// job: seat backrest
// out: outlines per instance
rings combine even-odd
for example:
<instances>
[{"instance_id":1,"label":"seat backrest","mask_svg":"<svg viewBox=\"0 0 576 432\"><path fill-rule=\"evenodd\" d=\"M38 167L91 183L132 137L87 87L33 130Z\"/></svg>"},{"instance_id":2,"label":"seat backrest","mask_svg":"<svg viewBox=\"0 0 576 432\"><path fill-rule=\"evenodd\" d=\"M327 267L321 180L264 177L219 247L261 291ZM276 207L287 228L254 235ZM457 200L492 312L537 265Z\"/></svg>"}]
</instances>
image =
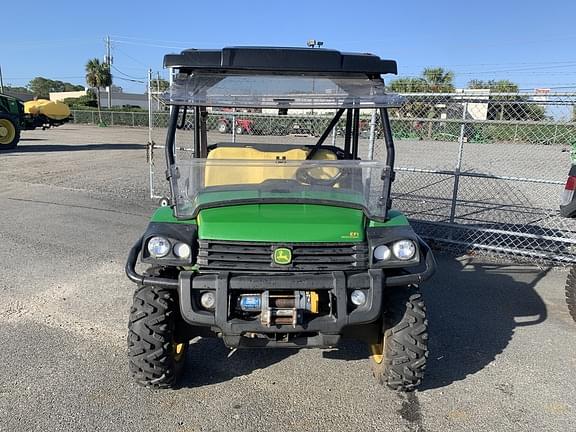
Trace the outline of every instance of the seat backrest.
<instances>
[{"instance_id":1,"label":"seat backrest","mask_svg":"<svg viewBox=\"0 0 576 432\"><path fill-rule=\"evenodd\" d=\"M252 166L248 167L233 167L212 166L207 162L205 172L205 186L218 186L234 184L258 184L270 179L289 179L294 178L296 167L280 167L276 166L272 167L256 167ZM297 148L284 151L263 151L250 147L217 147L210 151L207 156L207 160L306 160L309 150L305 148ZM313 160L336 160L337 158L333 151L322 149L315 153Z\"/></svg>"}]
</instances>

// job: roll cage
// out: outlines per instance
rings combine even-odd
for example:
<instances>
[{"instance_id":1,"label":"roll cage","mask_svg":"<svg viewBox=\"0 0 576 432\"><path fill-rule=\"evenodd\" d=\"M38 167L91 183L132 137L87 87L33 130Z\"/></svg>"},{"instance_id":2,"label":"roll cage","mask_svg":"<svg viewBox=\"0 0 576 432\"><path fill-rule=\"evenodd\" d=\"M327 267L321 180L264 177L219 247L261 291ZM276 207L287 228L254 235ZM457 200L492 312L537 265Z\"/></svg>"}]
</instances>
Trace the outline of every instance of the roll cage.
<instances>
[{"instance_id":1,"label":"roll cage","mask_svg":"<svg viewBox=\"0 0 576 432\"><path fill-rule=\"evenodd\" d=\"M385 169L382 174L383 184L381 200L386 203L386 211L391 207L390 192L394 176L395 150L387 108L400 106L401 100L397 98L389 99L383 92L384 86L380 74L397 73L396 61L385 60L371 54L343 53L334 50L301 48L233 47L220 50L186 50L179 54L165 55L164 66L172 69L178 79L183 80L193 76L210 76L192 88L187 87L175 97L174 85L163 97L171 107L165 150L167 165L167 177L173 198L176 190L175 174L175 144L176 130L184 127L189 109L193 112L194 158L206 158L213 147L207 144L207 106L242 108L256 107L254 99L242 99L221 105L218 99L211 103L207 94L210 88L227 77L242 74L273 76L334 78L340 83L348 78L361 78L376 85L371 89L363 89L357 95L358 85L340 85L348 93L328 98L324 95L320 97L313 95L303 99L301 93L289 97L267 98L266 103L273 101L284 113L291 108L314 108L318 106L317 98L322 106L334 108L336 113L314 145L308 146L310 150L306 159L312 159L321 148L333 129L345 114L344 146L338 158L353 160L358 160L358 150L360 130L360 110L368 108L377 109L381 121L386 151Z\"/></svg>"}]
</instances>

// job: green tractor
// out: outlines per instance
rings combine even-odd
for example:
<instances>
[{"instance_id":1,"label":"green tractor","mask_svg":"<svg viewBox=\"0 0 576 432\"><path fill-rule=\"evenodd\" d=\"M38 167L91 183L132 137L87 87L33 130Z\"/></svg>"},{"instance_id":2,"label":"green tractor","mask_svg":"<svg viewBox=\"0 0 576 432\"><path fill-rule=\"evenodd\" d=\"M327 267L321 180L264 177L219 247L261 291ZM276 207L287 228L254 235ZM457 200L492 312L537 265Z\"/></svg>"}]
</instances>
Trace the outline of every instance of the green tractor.
<instances>
[{"instance_id":1,"label":"green tractor","mask_svg":"<svg viewBox=\"0 0 576 432\"><path fill-rule=\"evenodd\" d=\"M125 273L137 285L129 318L128 351L130 374L139 384L158 388L177 387L192 340L198 337L219 337L228 348L334 348L345 338L364 341L369 348L372 372L380 383L392 389L409 391L421 384L428 354L428 339L426 310L419 286L433 274L436 266L432 251L413 230L404 214L390 208L395 152L387 109L400 106L402 98L386 92L381 74L397 73L396 62L370 54L346 53L324 49L274 48L225 48L221 50L189 50L165 56L164 64L177 72L165 99L172 107L166 142L167 177L171 191L170 206L157 208L145 232L129 252ZM305 144L290 137L269 136L267 141L219 142L223 135L207 132L208 108L273 109L281 113L293 110L331 111L334 115L321 136ZM385 143L384 161L372 157L375 150L360 148L361 109L378 110ZM193 116L193 159L176 158L178 131L186 122L186 116ZM340 145L324 144L344 115L345 124ZM149 266L145 271L137 270L138 262Z\"/></svg>"},{"instance_id":2,"label":"green tractor","mask_svg":"<svg viewBox=\"0 0 576 432\"><path fill-rule=\"evenodd\" d=\"M26 127L25 120L24 106L22 102L16 98L4 94L0 94L0 151L12 149L16 147L20 139L20 133L22 129Z\"/></svg>"},{"instance_id":3,"label":"green tractor","mask_svg":"<svg viewBox=\"0 0 576 432\"><path fill-rule=\"evenodd\" d=\"M21 130L32 130L40 127L44 129L54 126L59 126L69 121L71 117L69 109L67 105L60 102L51 101L42 99L31 101L25 103L14 97L0 93L0 151L13 149L17 146L20 139Z\"/></svg>"}]
</instances>

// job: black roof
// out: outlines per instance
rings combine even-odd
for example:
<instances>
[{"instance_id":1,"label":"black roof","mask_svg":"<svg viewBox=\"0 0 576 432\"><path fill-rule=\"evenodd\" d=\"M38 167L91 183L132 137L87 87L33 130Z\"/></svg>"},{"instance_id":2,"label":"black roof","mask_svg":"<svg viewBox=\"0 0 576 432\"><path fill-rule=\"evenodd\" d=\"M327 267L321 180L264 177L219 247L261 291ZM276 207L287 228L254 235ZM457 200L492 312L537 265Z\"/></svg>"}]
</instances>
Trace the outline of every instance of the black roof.
<instances>
[{"instance_id":1,"label":"black roof","mask_svg":"<svg viewBox=\"0 0 576 432\"><path fill-rule=\"evenodd\" d=\"M315 48L252 47L227 47L220 50L202 49L203 50L191 49L185 50L178 54L169 54L164 57L164 67L170 67L178 69L182 72L189 72L193 70L204 69L220 71L231 70L281 71L311 73L360 73L374 75L397 73L397 65L395 60L385 60L375 55L366 53L344 53L334 50Z\"/></svg>"}]
</instances>

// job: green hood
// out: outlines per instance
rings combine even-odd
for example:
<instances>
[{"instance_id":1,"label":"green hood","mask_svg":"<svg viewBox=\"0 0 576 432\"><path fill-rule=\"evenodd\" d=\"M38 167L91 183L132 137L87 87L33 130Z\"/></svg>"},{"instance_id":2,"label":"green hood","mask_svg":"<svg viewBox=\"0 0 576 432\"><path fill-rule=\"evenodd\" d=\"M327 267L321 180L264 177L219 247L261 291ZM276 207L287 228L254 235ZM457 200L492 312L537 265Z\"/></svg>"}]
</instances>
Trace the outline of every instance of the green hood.
<instances>
[{"instance_id":1,"label":"green hood","mask_svg":"<svg viewBox=\"0 0 576 432\"><path fill-rule=\"evenodd\" d=\"M207 209L200 211L197 219L199 239L237 241L290 242L356 242L364 240L364 226L365 222L363 212L355 209L324 205L292 204L249 204Z\"/></svg>"}]
</instances>

